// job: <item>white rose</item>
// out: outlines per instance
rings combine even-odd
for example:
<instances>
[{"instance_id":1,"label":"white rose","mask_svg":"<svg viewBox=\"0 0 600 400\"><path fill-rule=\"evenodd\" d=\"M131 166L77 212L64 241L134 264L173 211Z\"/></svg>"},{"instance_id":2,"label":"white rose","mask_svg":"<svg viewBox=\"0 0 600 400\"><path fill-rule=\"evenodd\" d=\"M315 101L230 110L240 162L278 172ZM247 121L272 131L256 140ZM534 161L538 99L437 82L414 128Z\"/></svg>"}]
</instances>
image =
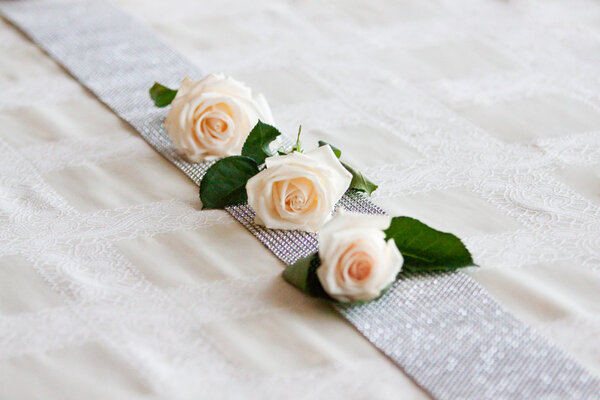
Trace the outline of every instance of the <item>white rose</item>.
<instances>
[{"instance_id":1,"label":"white rose","mask_svg":"<svg viewBox=\"0 0 600 400\"><path fill-rule=\"evenodd\" d=\"M352 176L341 164L329 146L322 146L310 152L304 153L295 152L287 155L270 157L265 160L266 168L249 180L246 186L249 204L256 213L256 223L272 229L295 229L315 232L330 218L335 205L349 187Z\"/></svg>"},{"instance_id":2,"label":"white rose","mask_svg":"<svg viewBox=\"0 0 600 400\"><path fill-rule=\"evenodd\" d=\"M392 239L386 242L383 230L390 226L391 217L380 215L354 214L340 210L333 219L324 226L319 233L319 254L322 264L317 269L317 275L325 291L336 300L343 302L349 302L363 300L371 300L379 296L385 288L395 281L403 263L403 258Z\"/></svg>"},{"instance_id":3,"label":"white rose","mask_svg":"<svg viewBox=\"0 0 600 400\"><path fill-rule=\"evenodd\" d=\"M191 162L195 162L233 155L240 154L243 145L249 133L259 119L266 123L272 123L272 117L270 109L262 95L252 96L251 89L242 83L222 74L211 74L201 80L195 81L188 78L184 79L172 103L165 121L166 128L176 148L186 156Z\"/></svg>"}]
</instances>

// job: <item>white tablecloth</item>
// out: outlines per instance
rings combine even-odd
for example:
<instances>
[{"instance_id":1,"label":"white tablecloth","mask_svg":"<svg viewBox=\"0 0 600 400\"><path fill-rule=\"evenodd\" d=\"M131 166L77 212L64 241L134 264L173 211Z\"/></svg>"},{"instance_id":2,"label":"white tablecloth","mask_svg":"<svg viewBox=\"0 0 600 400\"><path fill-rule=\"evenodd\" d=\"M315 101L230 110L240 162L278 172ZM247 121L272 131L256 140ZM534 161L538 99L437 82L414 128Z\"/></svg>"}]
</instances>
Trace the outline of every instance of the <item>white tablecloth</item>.
<instances>
[{"instance_id":1,"label":"white tablecloth","mask_svg":"<svg viewBox=\"0 0 600 400\"><path fill-rule=\"evenodd\" d=\"M453 232L464 239L480 267L467 271L513 313L547 336L595 374L600 375L600 10L600 3L590 0L356 1L168 1L116 0L112 3L129 11L207 72L223 70L267 95L279 127L291 136L302 123L306 149L323 139L343 149L344 156L380 185L374 201L392 214L413 216L439 229ZM0 21L0 399L178 399L219 398L352 399L427 398L426 394L323 302L304 297L280 278L283 265L224 211L200 211L196 187L5 20Z\"/></svg>"}]
</instances>

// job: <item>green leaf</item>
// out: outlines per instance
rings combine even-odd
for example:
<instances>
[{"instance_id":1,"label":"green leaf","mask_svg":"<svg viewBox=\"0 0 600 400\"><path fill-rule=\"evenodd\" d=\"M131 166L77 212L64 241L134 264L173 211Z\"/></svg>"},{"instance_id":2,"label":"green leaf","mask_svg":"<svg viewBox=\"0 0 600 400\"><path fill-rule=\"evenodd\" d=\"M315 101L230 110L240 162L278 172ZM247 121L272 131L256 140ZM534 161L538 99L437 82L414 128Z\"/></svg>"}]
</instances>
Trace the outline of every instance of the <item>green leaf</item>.
<instances>
[{"instance_id":1,"label":"green leaf","mask_svg":"<svg viewBox=\"0 0 600 400\"><path fill-rule=\"evenodd\" d=\"M307 257L300 259L290 266L285 269L282 275L285 280L289 283L310 296L330 299L321 284L316 273L316 269L320 266L320 261L319 254L315 253Z\"/></svg>"},{"instance_id":2,"label":"green leaf","mask_svg":"<svg viewBox=\"0 0 600 400\"><path fill-rule=\"evenodd\" d=\"M249 134L243 146L241 154L255 160L258 165L264 163L265 158L269 157L272 155L269 149L270 143L282 134L274 127L259 120Z\"/></svg>"},{"instance_id":3,"label":"green leaf","mask_svg":"<svg viewBox=\"0 0 600 400\"><path fill-rule=\"evenodd\" d=\"M174 90L155 82L155 84L149 89L150 96L154 103L158 107L164 107L170 105L177 93L177 90Z\"/></svg>"},{"instance_id":4,"label":"green leaf","mask_svg":"<svg viewBox=\"0 0 600 400\"><path fill-rule=\"evenodd\" d=\"M325 146L326 145L330 146L330 147L338 159L341 157L341 150L338 148L324 141L318 141L319 147Z\"/></svg>"},{"instance_id":5,"label":"green leaf","mask_svg":"<svg viewBox=\"0 0 600 400\"><path fill-rule=\"evenodd\" d=\"M393 239L404 258L403 272L428 272L451 271L474 264L471 254L459 238L452 234L438 231L413 218L407 217L394 217L389 228L385 231L386 239Z\"/></svg>"},{"instance_id":6,"label":"green leaf","mask_svg":"<svg viewBox=\"0 0 600 400\"><path fill-rule=\"evenodd\" d=\"M243 203L247 201L247 195L245 187L248 180L259 172L258 165L254 159L243 156L231 156L218 161L209 168L203 178L200 185L200 198L205 209L219 209L228 206Z\"/></svg>"},{"instance_id":7,"label":"green leaf","mask_svg":"<svg viewBox=\"0 0 600 400\"><path fill-rule=\"evenodd\" d=\"M342 162L342 164L352 175L352 180L348 189L352 189L360 191L365 192L369 195L378 188L378 185L367 179L363 174L356 170L351 167L345 163Z\"/></svg>"}]
</instances>

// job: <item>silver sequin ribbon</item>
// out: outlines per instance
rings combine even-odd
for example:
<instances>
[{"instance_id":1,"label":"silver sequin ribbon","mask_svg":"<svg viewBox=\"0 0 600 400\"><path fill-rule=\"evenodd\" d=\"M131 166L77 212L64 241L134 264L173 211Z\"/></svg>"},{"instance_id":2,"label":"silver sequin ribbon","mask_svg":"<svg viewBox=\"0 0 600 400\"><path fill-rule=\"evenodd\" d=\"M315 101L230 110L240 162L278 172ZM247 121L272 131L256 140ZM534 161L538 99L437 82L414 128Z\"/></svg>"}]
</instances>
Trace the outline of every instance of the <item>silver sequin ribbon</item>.
<instances>
[{"instance_id":1,"label":"silver sequin ribbon","mask_svg":"<svg viewBox=\"0 0 600 400\"><path fill-rule=\"evenodd\" d=\"M417 275L401 279L380 299L365 305L349 307L336 306L339 312L371 342L436 399L600 399L600 382L564 353L505 310L465 273L456 272L442 275ZM187 163L176 153L162 123L166 111L154 108L147 91L154 81L177 87L183 76L202 77L201 71L131 18L104 1L68 0L22 0L18 1L0 1L0 9L5 17L23 31L118 115L132 125L150 145L198 184L209 165ZM253 212L247 205L229 207L228 212L242 224L286 264L316 251L318 244L315 236L307 233L264 229L253 223ZM384 213L380 209L358 194L349 192L340 202L344 208L367 213Z\"/></svg>"}]
</instances>

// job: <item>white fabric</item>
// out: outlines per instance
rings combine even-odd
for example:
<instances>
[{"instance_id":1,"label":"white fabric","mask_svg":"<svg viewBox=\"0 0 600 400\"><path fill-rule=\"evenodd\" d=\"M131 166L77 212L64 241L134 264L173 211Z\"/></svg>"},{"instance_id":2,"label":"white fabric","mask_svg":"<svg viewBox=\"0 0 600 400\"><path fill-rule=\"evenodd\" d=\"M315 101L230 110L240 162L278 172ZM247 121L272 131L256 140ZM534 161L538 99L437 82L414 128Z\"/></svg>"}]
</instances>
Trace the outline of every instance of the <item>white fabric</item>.
<instances>
[{"instance_id":1,"label":"white fabric","mask_svg":"<svg viewBox=\"0 0 600 400\"><path fill-rule=\"evenodd\" d=\"M374 200L392 214L406 214L463 237L481 267L468 271L512 312L534 326L596 374L600 374L600 42L600 5L592 0L562 1L369 1L365 0L280 2L231 0L226 2L117 0L113 2L135 15L207 71L224 71L266 95L279 128L291 136L302 123L305 149L322 139L342 148L344 157L381 185ZM6 22L0 20L0 397L20 399L236 398L417 399L428 397L325 304L302 296L281 280L282 264L223 211L198 211L197 187L150 149L139 137Z\"/></svg>"}]
</instances>

